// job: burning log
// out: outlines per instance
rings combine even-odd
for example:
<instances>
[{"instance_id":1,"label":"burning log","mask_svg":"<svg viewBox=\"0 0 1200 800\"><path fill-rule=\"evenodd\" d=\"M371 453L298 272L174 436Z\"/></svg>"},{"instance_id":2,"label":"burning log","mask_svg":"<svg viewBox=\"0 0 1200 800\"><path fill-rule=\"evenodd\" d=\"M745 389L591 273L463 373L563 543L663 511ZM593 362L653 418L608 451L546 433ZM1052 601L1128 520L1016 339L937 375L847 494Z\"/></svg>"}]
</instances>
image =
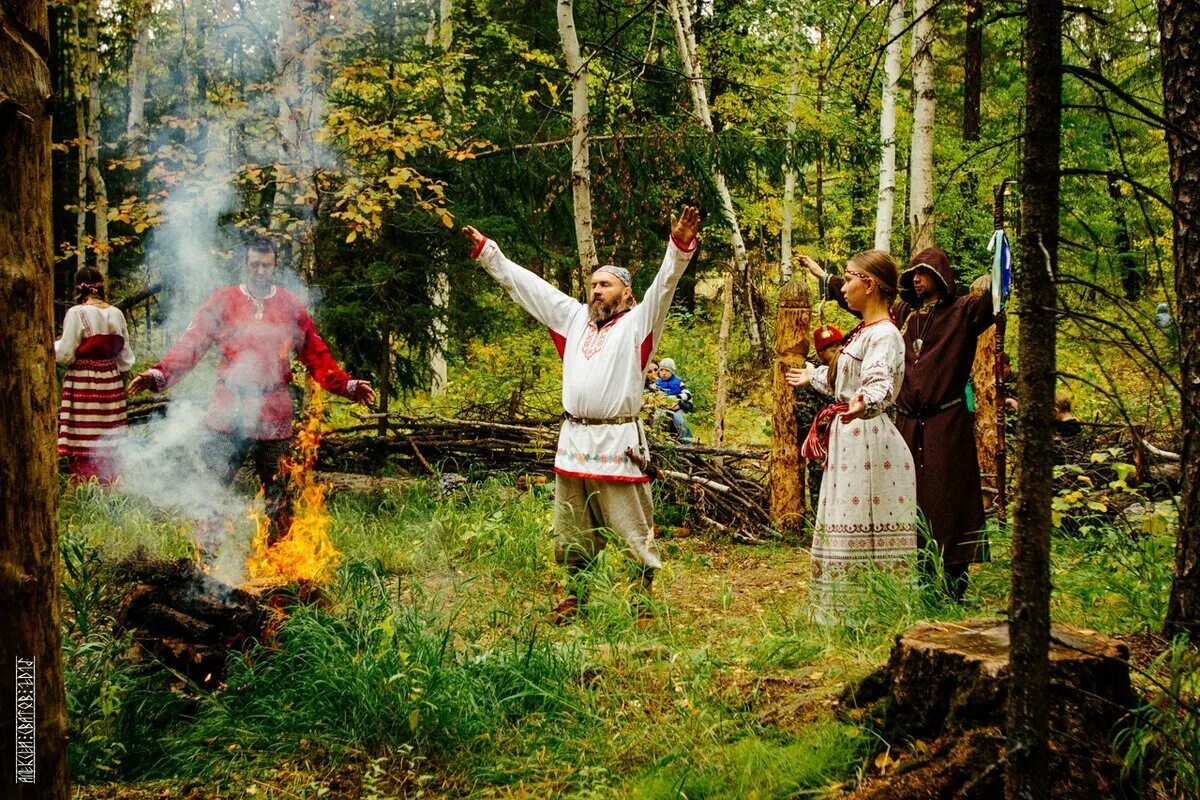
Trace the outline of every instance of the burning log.
<instances>
[{"instance_id":1,"label":"burning log","mask_svg":"<svg viewBox=\"0 0 1200 800\"><path fill-rule=\"evenodd\" d=\"M233 587L212 578L190 559L171 561L156 560L139 553L121 562L116 569L117 580L129 584L116 614L117 632L130 631L144 656L161 661L165 666L204 688L215 687L224 677L229 653L244 650L256 642L269 643L288 608L299 602L315 603L320 601L320 592L312 585L264 583Z\"/></svg>"}]
</instances>

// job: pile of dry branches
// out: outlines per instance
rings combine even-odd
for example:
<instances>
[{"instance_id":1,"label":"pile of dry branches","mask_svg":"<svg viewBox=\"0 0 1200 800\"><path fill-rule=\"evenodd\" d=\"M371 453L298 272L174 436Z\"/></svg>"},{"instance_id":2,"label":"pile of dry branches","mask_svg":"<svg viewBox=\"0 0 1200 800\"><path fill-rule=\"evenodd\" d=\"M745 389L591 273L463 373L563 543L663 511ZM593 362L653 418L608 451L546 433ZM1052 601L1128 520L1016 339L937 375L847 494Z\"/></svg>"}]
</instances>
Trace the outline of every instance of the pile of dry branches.
<instances>
[{"instance_id":1,"label":"pile of dry branches","mask_svg":"<svg viewBox=\"0 0 1200 800\"><path fill-rule=\"evenodd\" d=\"M320 462L323 468L354 472L372 472L385 464L415 474L440 475L447 472L476 474L480 471L547 472L552 471L560 421L553 419L501 422L440 416L418 417L391 414L363 416L364 423L333 431L323 439ZM768 452L683 445L649 432L654 462L651 466L661 481L660 491L671 501L688 507L694 524L746 541L758 541L770 535L769 505L765 480Z\"/></svg>"}]
</instances>

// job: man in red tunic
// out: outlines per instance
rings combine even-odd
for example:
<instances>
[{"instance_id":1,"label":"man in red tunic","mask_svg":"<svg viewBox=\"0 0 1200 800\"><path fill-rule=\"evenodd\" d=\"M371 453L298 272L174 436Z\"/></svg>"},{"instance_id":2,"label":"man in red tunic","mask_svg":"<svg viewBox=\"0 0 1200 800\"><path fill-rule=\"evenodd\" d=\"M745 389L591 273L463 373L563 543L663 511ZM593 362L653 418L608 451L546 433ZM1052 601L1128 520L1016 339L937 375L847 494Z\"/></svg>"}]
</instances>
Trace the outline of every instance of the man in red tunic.
<instances>
[{"instance_id":1,"label":"man in red tunic","mask_svg":"<svg viewBox=\"0 0 1200 800\"><path fill-rule=\"evenodd\" d=\"M352 379L335 361L299 297L275 283L277 252L269 239L256 238L246 246L246 283L217 290L204 302L180 340L158 364L136 376L129 386L131 396L151 388L158 392L182 380L215 344L222 354L217 368L217 385L204 421L210 439L199 449L209 470L224 484L231 481L239 466L249 457L264 489L269 528L268 543L274 544L287 535L291 527L293 500L283 459L289 455L292 432L291 359L294 354L323 389L366 405L375 402L375 392L366 381ZM215 542L201 540L202 549L211 550ZM215 531L202 529L202 539L215 535Z\"/></svg>"}]
</instances>

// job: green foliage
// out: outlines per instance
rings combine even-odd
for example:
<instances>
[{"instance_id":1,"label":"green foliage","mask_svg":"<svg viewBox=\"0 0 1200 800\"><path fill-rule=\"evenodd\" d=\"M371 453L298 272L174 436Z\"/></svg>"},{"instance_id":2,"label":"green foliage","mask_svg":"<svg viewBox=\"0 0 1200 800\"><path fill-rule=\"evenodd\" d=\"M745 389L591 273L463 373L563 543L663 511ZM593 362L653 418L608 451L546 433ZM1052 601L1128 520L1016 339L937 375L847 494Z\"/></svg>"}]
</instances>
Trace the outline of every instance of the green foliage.
<instances>
[{"instance_id":1,"label":"green foliage","mask_svg":"<svg viewBox=\"0 0 1200 800\"><path fill-rule=\"evenodd\" d=\"M1167 798L1200 797L1200 656L1184 637L1180 637L1154 661L1148 671L1150 676L1144 701L1135 711L1131 723L1117 734L1116 747L1128 772L1146 796Z\"/></svg>"},{"instance_id":2,"label":"green foliage","mask_svg":"<svg viewBox=\"0 0 1200 800\"><path fill-rule=\"evenodd\" d=\"M859 729L837 722L825 722L811 726L793 740L774 741L751 737L695 751L676 752L659 761L643 776L632 781L621 794L634 800L671 800L684 797L697 800L738 800L742 798L791 798L817 793L832 784L852 776L866 754L870 739Z\"/></svg>"},{"instance_id":3,"label":"green foliage","mask_svg":"<svg viewBox=\"0 0 1200 800\"><path fill-rule=\"evenodd\" d=\"M332 598L333 611L297 606L271 650L252 651L232 663L224 688L203 704L194 721L179 731L167 748L169 773L197 774L266 753L289 753L312 747L335 754L358 750L375 752L411 742L427 751L452 751L478 747L494 732L530 714L574 715L582 713L572 684L580 669L577 649L543 641L534 625L502 641L462 640L452 627L453 616L432 611L417 595L402 604L384 575L368 564L351 563L342 570ZM196 758L197 751L207 744L222 754L215 758Z\"/></svg>"},{"instance_id":4,"label":"green foliage","mask_svg":"<svg viewBox=\"0 0 1200 800\"><path fill-rule=\"evenodd\" d=\"M79 782L108 781L137 772L148 757L152 759L158 734L174 720L187 703L167 688L169 677L135 662L131 657L134 647L131 634L116 634L111 614L117 599L98 550L83 543L79 538L67 534L61 543L64 572L62 587L66 602L63 630L63 674L70 734L68 751L73 779Z\"/></svg>"},{"instance_id":5,"label":"green foliage","mask_svg":"<svg viewBox=\"0 0 1200 800\"><path fill-rule=\"evenodd\" d=\"M1010 543L1007 529L989 530L993 561L975 569L964 606L887 575L872 576L873 619L854 629L812 625L807 613L805 550L781 545L738 546L695 539L663 539L666 566L656 581L658 622L644 631L633 624L625 559L614 549L599 560L585 621L562 630L542 623L562 575L552 563L549 490L516 492L509 479L493 478L441 499L421 482L398 494L334 497L331 538L348 558L321 608L296 607L273 646L235 656L225 685L209 694L170 681L159 669L131 662L128 642L112 634L110 590L102 565L139 542L165 555L187 552L184 532L155 522L141 506L96 489L70 492L61 506L67 543L67 635L64 643L76 774L85 783L110 779L201 780L237 795L249 778L275 784L282 770L299 769L291 790L306 797L329 785L328 774L302 771L302 763L351 772L380 797L419 792L468 795L520 786L543 796L672 796L747 797L757 774L763 797L797 796L852 779L873 744L870 734L830 719L828 699L884 662L897 632L916 621L1000 614L1007 607ZM1053 538L1053 618L1108 633L1148 632L1161 626L1172 568L1170 534L1129 534L1110 525ZM1166 775L1165 747L1140 736L1150 773ZM787 690L776 702L767 686ZM804 708L802 727L789 723ZM662 524L674 511L660 506Z\"/></svg>"}]
</instances>

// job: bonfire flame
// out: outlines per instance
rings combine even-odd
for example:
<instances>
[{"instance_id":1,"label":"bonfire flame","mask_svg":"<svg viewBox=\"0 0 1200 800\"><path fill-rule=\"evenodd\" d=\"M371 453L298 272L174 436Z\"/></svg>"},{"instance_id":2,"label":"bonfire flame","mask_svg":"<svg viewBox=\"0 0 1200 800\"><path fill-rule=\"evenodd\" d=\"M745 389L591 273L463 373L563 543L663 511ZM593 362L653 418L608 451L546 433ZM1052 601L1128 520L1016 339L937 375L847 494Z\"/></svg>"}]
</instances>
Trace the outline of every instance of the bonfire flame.
<instances>
[{"instance_id":1,"label":"bonfire flame","mask_svg":"<svg viewBox=\"0 0 1200 800\"><path fill-rule=\"evenodd\" d=\"M295 441L292 457L284 462L283 468L288 470L295 498L294 518L289 534L272 546L268 546L269 522L265 514L256 510L251 515L256 523L257 529L247 566L253 583L297 583L315 585L327 583L341 556L328 537L330 518L325 501L326 486L315 481L313 472L321 439L326 431L323 420L324 393L309 379L310 401L302 428Z\"/></svg>"}]
</instances>

